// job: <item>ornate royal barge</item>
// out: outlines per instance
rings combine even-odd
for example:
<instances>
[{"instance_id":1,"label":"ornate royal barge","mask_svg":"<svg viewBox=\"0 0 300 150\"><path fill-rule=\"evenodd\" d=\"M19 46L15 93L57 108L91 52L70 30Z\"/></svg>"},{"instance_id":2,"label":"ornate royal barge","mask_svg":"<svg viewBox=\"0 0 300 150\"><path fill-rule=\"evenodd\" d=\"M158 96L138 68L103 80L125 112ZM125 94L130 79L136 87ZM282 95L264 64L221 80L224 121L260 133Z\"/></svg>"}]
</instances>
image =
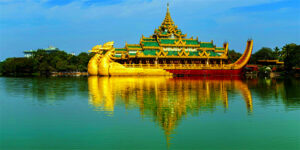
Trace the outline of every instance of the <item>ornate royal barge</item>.
<instances>
[{"instance_id":1,"label":"ornate royal barge","mask_svg":"<svg viewBox=\"0 0 300 150\"><path fill-rule=\"evenodd\" d=\"M182 33L174 23L170 15L169 8L168 6L166 15L164 20L159 28L154 30L154 34L149 37L142 36L139 44L128 44L126 43L124 48L114 48L114 42L108 42L102 45L95 45L90 52L96 53L89 62L88 67L88 71L89 75L115 76L138 75L154 76L159 75L171 76L174 75L188 75L211 76L237 76L241 75L244 67L248 62L251 56L253 45L253 40L248 40L247 43L246 48L242 56L235 63L228 63L228 42L224 43L222 47L216 47L213 42L203 42L198 40L198 38L185 38L188 36Z\"/></svg>"}]
</instances>

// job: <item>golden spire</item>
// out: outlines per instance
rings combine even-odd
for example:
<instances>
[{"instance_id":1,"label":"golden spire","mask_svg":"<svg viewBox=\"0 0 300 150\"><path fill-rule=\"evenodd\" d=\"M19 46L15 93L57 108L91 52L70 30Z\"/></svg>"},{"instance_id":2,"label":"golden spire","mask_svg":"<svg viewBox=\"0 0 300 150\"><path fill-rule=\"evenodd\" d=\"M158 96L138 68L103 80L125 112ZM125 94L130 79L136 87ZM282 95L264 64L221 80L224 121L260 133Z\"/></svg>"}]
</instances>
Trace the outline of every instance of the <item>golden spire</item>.
<instances>
[{"instance_id":1,"label":"golden spire","mask_svg":"<svg viewBox=\"0 0 300 150\"><path fill-rule=\"evenodd\" d=\"M174 25L174 23L170 15L169 8L169 3L167 3L167 10L165 18L162 24L163 25Z\"/></svg>"}]
</instances>

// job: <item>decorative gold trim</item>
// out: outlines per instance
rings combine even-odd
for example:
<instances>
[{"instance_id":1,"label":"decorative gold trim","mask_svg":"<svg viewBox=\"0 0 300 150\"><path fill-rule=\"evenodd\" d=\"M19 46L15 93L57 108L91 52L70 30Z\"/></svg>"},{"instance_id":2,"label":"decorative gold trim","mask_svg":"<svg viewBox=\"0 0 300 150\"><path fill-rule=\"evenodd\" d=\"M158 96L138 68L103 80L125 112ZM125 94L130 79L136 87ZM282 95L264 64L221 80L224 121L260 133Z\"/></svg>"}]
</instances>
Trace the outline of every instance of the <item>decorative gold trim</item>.
<instances>
[{"instance_id":1,"label":"decorative gold trim","mask_svg":"<svg viewBox=\"0 0 300 150\"><path fill-rule=\"evenodd\" d=\"M163 57L167 56L168 52L163 52L165 51L161 48L159 52L156 52L156 56L160 57L158 56L165 56Z\"/></svg>"},{"instance_id":2,"label":"decorative gold trim","mask_svg":"<svg viewBox=\"0 0 300 150\"><path fill-rule=\"evenodd\" d=\"M182 56L185 57L189 56L189 52L186 52L184 48L180 51L182 52L178 52L178 54L181 58Z\"/></svg>"},{"instance_id":3,"label":"decorative gold trim","mask_svg":"<svg viewBox=\"0 0 300 150\"><path fill-rule=\"evenodd\" d=\"M186 46L186 42L183 42L181 36L177 42L175 42L176 47L177 46L182 46L180 47Z\"/></svg>"},{"instance_id":4,"label":"decorative gold trim","mask_svg":"<svg viewBox=\"0 0 300 150\"><path fill-rule=\"evenodd\" d=\"M209 57L211 55L207 53L206 50L202 50L204 51L200 54L200 56L205 57Z\"/></svg>"}]
</instances>

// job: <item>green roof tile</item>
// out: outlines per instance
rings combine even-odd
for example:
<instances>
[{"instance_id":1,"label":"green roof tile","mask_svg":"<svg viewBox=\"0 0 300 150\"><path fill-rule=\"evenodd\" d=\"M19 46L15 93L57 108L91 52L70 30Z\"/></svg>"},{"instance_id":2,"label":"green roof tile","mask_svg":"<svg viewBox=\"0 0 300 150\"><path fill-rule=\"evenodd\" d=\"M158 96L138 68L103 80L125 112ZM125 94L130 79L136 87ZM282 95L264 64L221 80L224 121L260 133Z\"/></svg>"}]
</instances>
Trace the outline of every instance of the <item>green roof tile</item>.
<instances>
[{"instance_id":1,"label":"green roof tile","mask_svg":"<svg viewBox=\"0 0 300 150\"><path fill-rule=\"evenodd\" d=\"M148 47L146 46L151 47L149 46L159 47L159 44L156 42L141 42L145 45L144 46Z\"/></svg>"},{"instance_id":2,"label":"green roof tile","mask_svg":"<svg viewBox=\"0 0 300 150\"><path fill-rule=\"evenodd\" d=\"M177 41L178 40L170 39L160 39L160 42L163 44L174 44L176 40Z\"/></svg>"},{"instance_id":3,"label":"green roof tile","mask_svg":"<svg viewBox=\"0 0 300 150\"><path fill-rule=\"evenodd\" d=\"M176 51L168 51L167 57L168 56L178 56L178 52Z\"/></svg>"},{"instance_id":4,"label":"green roof tile","mask_svg":"<svg viewBox=\"0 0 300 150\"><path fill-rule=\"evenodd\" d=\"M217 48L215 49L217 50L224 50L224 48L219 48L221 47Z\"/></svg>"},{"instance_id":5,"label":"green roof tile","mask_svg":"<svg viewBox=\"0 0 300 150\"><path fill-rule=\"evenodd\" d=\"M126 49L124 48L115 48L115 51L126 51Z\"/></svg>"},{"instance_id":6,"label":"green roof tile","mask_svg":"<svg viewBox=\"0 0 300 150\"><path fill-rule=\"evenodd\" d=\"M120 58L121 56L121 54L115 54L114 58L115 57Z\"/></svg>"},{"instance_id":7,"label":"green roof tile","mask_svg":"<svg viewBox=\"0 0 300 150\"><path fill-rule=\"evenodd\" d=\"M138 51L130 51L127 53L131 56L135 56L137 52Z\"/></svg>"},{"instance_id":8,"label":"green roof tile","mask_svg":"<svg viewBox=\"0 0 300 150\"><path fill-rule=\"evenodd\" d=\"M166 35L168 32L163 31L161 34Z\"/></svg>"},{"instance_id":9,"label":"green roof tile","mask_svg":"<svg viewBox=\"0 0 300 150\"><path fill-rule=\"evenodd\" d=\"M189 56L199 56L199 52L198 51L196 52L189 52Z\"/></svg>"},{"instance_id":10,"label":"green roof tile","mask_svg":"<svg viewBox=\"0 0 300 150\"><path fill-rule=\"evenodd\" d=\"M203 48L214 48L214 47L213 43L200 43L200 47Z\"/></svg>"},{"instance_id":11,"label":"green roof tile","mask_svg":"<svg viewBox=\"0 0 300 150\"><path fill-rule=\"evenodd\" d=\"M141 48L141 46L131 45L127 45L128 48Z\"/></svg>"},{"instance_id":12,"label":"green roof tile","mask_svg":"<svg viewBox=\"0 0 300 150\"><path fill-rule=\"evenodd\" d=\"M185 43L188 45L199 45L199 42L196 40L182 40L187 42Z\"/></svg>"},{"instance_id":13,"label":"green roof tile","mask_svg":"<svg viewBox=\"0 0 300 150\"><path fill-rule=\"evenodd\" d=\"M143 39L143 41L149 41L156 42L156 39Z\"/></svg>"},{"instance_id":14,"label":"green roof tile","mask_svg":"<svg viewBox=\"0 0 300 150\"><path fill-rule=\"evenodd\" d=\"M153 49L149 50L143 50L144 55L156 55L156 52L158 52L158 50L154 50Z\"/></svg>"},{"instance_id":15,"label":"green roof tile","mask_svg":"<svg viewBox=\"0 0 300 150\"><path fill-rule=\"evenodd\" d=\"M219 54L213 51L205 51L211 55L208 56L221 56Z\"/></svg>"}]
</instances>

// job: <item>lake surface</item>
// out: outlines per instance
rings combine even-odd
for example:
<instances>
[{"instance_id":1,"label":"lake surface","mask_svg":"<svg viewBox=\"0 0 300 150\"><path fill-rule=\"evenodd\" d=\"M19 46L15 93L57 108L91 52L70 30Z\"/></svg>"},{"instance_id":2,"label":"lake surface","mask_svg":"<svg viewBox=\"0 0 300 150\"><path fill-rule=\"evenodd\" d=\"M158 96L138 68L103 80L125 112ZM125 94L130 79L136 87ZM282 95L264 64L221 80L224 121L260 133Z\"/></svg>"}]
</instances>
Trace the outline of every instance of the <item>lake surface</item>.
<instances>
[{"instance_id":1,"label":"lake surface","mask_svg":"<svg viewBox=\"0 0 300 150\"><path fill-rule=\"evenodd\" d=\"M300 80L294 79L277 80L273 79L254 79L242 80L230 78L184 78L150 77L59 77L45 78L14 78L0 77L0 149L99 149L207 149L283 149L300 149Z\"/></svg>"}]
</instances>

